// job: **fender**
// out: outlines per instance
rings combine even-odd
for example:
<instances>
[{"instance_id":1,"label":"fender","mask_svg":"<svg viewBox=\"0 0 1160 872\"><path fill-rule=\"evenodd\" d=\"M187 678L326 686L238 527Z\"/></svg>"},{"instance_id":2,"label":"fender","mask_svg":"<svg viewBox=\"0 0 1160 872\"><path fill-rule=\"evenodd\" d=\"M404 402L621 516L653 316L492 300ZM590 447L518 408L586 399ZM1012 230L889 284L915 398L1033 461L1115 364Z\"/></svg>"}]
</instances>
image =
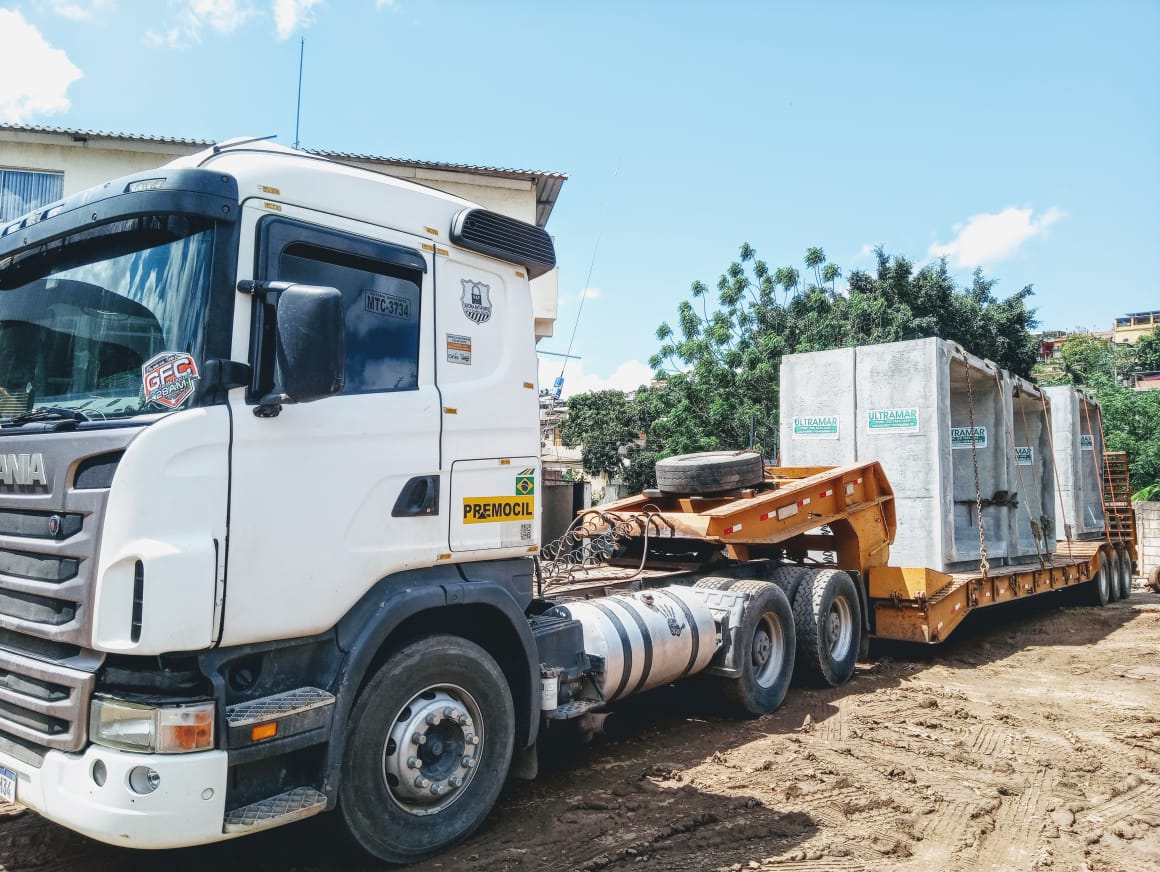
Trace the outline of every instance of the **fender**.
<instances>
[{"instance_id":1,"label":"fender","mask_svg":"<svg viewBox=\"0 0 1160 872\"><path fill-rule=\"evenodd\" d=\"M345 747L346 726L357 695L357 691L385 640L407 620L439 609L469 606L483 606L493 609L517 642L525 665L523 687L512 687L518 706L521 695L527 702L524 724L517 724L517 745L531 746L535 741L539 724L539 707L534 704L539 695L538 655L527 619L511 588L496 580L465 581L458 568L449 566L407 571L379 581L335 626L335 637L338 646L346 655L336 680L335 726L328 749L325 790L332 803Z\"/></svg>"}]
</instances>

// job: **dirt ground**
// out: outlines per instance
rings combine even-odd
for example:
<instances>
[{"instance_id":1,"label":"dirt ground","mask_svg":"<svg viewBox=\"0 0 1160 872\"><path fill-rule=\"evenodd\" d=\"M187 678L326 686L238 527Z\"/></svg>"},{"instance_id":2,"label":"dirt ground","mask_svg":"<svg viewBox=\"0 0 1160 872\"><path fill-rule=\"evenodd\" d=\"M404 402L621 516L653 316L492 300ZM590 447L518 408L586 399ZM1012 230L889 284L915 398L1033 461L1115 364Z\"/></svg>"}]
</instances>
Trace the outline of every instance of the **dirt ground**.
<instances>
[{"instance_id":1,"label":"dirt ground","mask_svg":"<svg viewBox=\"0 0 1160 872\"><path fill-rule=\"evenodd\" d=\"M846 687L823 691L794 688L780 712L740 723L700 710L688 691L671 687L623 705L614 735L581 748L556 748L537 782L511 784L493 815L473 839L414 870L810 870L1160 870L1160 595L1138 589L1130 600L1103 609L1030 601L977 614L939 649L880 647ZM241 840L195 849L147 854L112 848L78 837L14 806L0 807L0 862L5 870L270 870L329 872L374 868L365 861L336 858L328 816Z\"/></svg>"}]
</instances>

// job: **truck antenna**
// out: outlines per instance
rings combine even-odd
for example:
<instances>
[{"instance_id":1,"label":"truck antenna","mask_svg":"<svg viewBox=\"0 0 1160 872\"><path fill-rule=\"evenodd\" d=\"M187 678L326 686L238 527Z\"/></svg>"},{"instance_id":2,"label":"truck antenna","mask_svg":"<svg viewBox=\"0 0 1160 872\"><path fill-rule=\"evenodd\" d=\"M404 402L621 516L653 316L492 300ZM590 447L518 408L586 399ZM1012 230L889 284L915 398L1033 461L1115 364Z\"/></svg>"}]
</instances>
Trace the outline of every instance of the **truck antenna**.
<instances>
[{"instance_id":1,"label":"truck antenna","mask_svg":"<svg viewBox=\"0 0 1160 872\"><path fill-rule=\"evenodd\" d=\"M302 88L302 81L304 54L304 36L300 40L300 51L299 68L296 117L294 149L298 149L300 145L299 131L300 127L301 102Z\"/></svg>"}]
</instances>

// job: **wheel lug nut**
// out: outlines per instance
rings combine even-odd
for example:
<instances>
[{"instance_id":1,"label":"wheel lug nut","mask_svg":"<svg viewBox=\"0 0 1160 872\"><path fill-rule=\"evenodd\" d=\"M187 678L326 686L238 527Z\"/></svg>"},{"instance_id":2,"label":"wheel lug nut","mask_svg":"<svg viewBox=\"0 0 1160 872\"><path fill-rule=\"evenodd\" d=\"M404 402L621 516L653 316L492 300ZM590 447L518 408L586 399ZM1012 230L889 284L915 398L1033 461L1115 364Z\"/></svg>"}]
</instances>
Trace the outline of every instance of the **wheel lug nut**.
<instances>
[{"instance_id":1,"label":"wheel lug nut","mask_svg":"<svg viewBox=\"0 0 1160 872\"><path fill-rule=\"evenodd\" d=\"M479 737L473 733L465 735L465 742L470 745L479 745Z\"/></svg>"},{"instance_id":2,"label":"wheel lug nut","mask_svg":"<svg viewBox=\"0 0 1160 872\"><path fill-rule=\"evenodd\" d=\"M413 744L422 745L426 743L427 739L425 734L419 733L417 732L413 735L411 740Z\"/></svg>"},{"instance_id":3,"label":"wheel lug nut","mask_svg":"<svg viewBox=\"0 0 1160 872\"><path fill-rule=\"evenodd\" d=\"M449 718L453 718L455 715L455 710L450 707L445 707L442 713L444 717Z\"/></svg>"},{"instance_id":4,"label":"wheel lug nut","mask_svg":"<svg viewBox=\"0 0 1160 872\"><path fill-rule=\"evenodd\" d=\"M418 757L414 756L408 758L407 764L409 768L417 769L421 768L422 764Z\"/></svg>"},{"instance_id":5,"label":"wheel lug nut","mask_svg":"<svg viewBox=\"0 0 1160 872\"><path fill-rule=\"evenodd\" d=\"M459 776L453 775L448 779L449 785L453 788L459 788L463 784L463 780Z\"/></svg>"},{"instance_id":6,"label":"wheel lug nut","mask_svg":"<svg viewBox=\"0 0 1160 872\"><path fill-rule=\"evenodd\" d=\"M434 713L429 713L426 718L426 723L432 726L436 725L441 722L442 718L438 714Z\"/></svg>"},{"instance_id":7,"label":"wheel lug nut","mask_svg":"<svg viewBox=\"0 0 1160 872\"><path fill-rule=\"evenodd\" d=\"M476 764L474 758L468 757L466 756L462 758L461 763L463 767L469 769L473 768Z\"/></svg>"},{"instance_id":8,"label":"wheel lug nut","mask_svg":"<svg viewBox=\"0 0 1160 872\"><path fill-rule=\"evenodd\" d=\"M432 795L437 796L441 793L443 789L443 785L439 782L435 782L430 786L430 791Z\"/></svg>"},{"instance_id":9,"label":"wheel lug nut","mask_svg":"<svg viewBox=\"0 0 1160 872\"><path fill-rule=\"evenodd\" d=\"M420 776L415 779L414 784L415 787L421 789L428 787L430 783L426 778Z\"/></svg>"},{"instance_id":10,"label":"wheel lug nut","mask_svg":"<svg viewBox=\"0 0 1160 872\"><path fill-rule=\"evenodd\" d=\"M460 726L464 726L468 724L470 720L466 714L460 714L456 720Z\"/></svg>"}]
</instances>

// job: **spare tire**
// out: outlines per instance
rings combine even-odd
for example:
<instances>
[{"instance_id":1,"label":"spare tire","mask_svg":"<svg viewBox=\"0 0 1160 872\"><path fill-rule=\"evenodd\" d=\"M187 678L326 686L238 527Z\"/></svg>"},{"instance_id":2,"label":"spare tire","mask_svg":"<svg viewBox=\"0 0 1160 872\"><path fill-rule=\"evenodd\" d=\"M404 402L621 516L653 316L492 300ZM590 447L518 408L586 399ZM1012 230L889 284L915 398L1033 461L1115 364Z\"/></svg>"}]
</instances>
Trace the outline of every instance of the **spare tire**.
<instances>
[{"instance_id":1,"label":"spare tire","mask_svg":"<svg viewBox=\"0 0 1160 872\"><path fill-rule=\"evenodd\" d=\"M682 494L706 494L732 490L760 484L764 477L764 465L759 452L748 451L713 451L674 456L657 461L655 468L658 488L663 492Z\"/></svg>"}]
</instances>

